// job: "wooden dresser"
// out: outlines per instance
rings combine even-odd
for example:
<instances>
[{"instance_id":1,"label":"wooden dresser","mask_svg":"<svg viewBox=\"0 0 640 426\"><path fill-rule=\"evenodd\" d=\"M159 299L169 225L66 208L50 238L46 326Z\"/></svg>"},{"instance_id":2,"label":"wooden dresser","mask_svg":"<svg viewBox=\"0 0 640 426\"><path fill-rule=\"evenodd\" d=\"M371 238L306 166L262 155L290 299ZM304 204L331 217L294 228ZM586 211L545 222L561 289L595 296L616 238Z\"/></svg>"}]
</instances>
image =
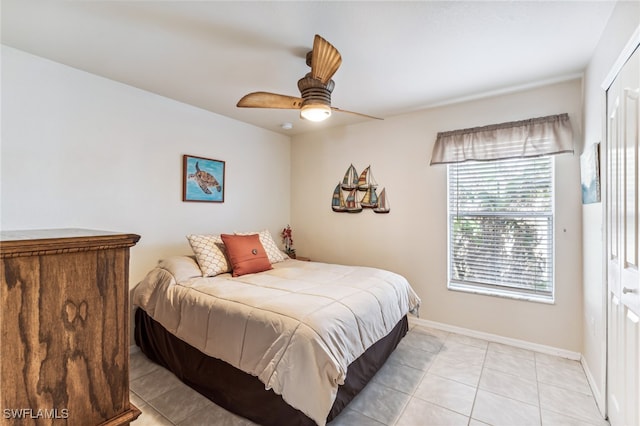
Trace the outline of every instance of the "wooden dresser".
<instances>
[{"instance_id":1,"label":"wooden dresser","mask_svg":"<svg viewBox=\"0 0 640 426\"><path fill-rule=\"evenodd\" d=\"M137 235L78 229L59 229L55 230L13 231L0 232L0 425L125 425L137 418L141 412L129 401L129 249L141 238Z\"/></svg>"}]
</instances>

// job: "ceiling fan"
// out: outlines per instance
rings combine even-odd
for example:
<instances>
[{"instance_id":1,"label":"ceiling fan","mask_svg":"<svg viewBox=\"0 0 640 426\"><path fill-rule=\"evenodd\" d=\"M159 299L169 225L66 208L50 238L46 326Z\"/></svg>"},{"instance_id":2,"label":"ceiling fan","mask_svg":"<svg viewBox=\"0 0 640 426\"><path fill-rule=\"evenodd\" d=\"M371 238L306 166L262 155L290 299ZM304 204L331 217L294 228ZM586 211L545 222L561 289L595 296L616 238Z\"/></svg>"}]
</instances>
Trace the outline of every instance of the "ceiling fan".
<instances>
[{"instance_id":1,"label":"ceiling fan","mask_svg":"<svg viewBox=\"0 0 640 426\"><path fill-rule=\"evenodd\" d=\"M297 97L265 92L255 92L247 94L237 103L237 107L254 108L299 109L301 117L308 120L318 122L329 118L333 110L343 112L374 119L383 119L364 114L345 110L331 106L331 94L334 88L335 84L331 78L341 65L342 59L337 49L322 37L316 34L314 40L313 48L306 56L306 64L311 67L311 71L298 81L298 87L302 97Z\"/></svg>"}]
</instances>

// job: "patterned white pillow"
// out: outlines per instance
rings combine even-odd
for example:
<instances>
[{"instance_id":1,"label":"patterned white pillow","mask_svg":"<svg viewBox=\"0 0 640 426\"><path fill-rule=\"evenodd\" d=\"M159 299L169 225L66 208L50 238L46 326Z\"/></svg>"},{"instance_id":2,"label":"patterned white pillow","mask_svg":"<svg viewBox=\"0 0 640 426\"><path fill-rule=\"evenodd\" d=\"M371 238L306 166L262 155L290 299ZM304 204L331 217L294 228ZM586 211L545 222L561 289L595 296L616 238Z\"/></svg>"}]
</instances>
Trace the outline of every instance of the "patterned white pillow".
<instances>
[{"instance_id":1,"label":"patterned white pillow","mask_svg":"<svg viewBox=\"0 0 640 426\"><path fill-rule=\"evenodd\" d=\"M231 271L231 267L227 259L223 241L219 235L187 235L186 237L190 244L195 255L203 277L212 276Z\"/></svg>"},{"instance_id":2,"label":"patterned white pillow","mask_svg":"<svg viewBox=\"0 0 640 426\"><path fill-rule=\"evenodd\" d=\"M236 232L235 235L244 235L259 234L259 239L265 250L269 259L272 264L284 261L290 259L287 255L279 249L271 234L269 230L266 229L259 232L252 232L240 233Z\"/></svg>"}]
</instances>

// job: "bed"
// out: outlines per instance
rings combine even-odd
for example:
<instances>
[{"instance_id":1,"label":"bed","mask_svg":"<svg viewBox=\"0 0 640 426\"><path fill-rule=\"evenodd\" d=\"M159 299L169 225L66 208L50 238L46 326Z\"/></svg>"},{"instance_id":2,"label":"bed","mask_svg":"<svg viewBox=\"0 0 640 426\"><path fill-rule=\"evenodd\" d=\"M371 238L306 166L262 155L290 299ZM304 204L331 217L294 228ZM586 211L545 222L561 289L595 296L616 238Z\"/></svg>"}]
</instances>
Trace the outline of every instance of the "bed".
<instances>
[{"instance_id":1,"label":"bed","mask_svg":"<svg viewBox=\"0 0 640 426\"><path fill-rule=\"evenodd\" d=\"M408 330L407 313L417 312L420 300L404 277L381 269L299 261L287 258L273 263L264 271L237 276L229 271L206 277L194 256L176 256L161 261L134 290L136 343L149 358L171 370L184 382L222 407L263 425L322 425L334 418L365 385L386 360Z\"/></svg>"}]
</instances>

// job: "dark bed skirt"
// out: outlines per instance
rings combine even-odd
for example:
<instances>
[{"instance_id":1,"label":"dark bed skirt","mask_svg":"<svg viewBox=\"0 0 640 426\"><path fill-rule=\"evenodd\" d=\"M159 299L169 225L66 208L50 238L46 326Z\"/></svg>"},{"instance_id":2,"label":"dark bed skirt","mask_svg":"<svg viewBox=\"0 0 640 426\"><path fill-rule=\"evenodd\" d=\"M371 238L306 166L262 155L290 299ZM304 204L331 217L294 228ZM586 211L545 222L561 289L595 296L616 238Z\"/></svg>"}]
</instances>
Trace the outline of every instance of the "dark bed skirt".
<instances>
[{"instance_id":1,"label":"dark bed skirt","mask_svg":"<svg viewBox=\"0 0 640 426\"><path fill-rule=\"evenodd\" d=\"M313 421L300 411L290 406L272 390L266 390L264 384L256 377L242 371L221 360L208 356L170 333L143 310L138 308L135 313L135 342L147 357L171 371L182 381L221 407L265 426L279 426L316 425ZM408 321L405 315L389 334L374 344L348 367L345 383L339 387L336 399L328 416L327 422L335 418L350 401L358 394L381 367L408 330Z\"/></svg>"}]
</instances>

